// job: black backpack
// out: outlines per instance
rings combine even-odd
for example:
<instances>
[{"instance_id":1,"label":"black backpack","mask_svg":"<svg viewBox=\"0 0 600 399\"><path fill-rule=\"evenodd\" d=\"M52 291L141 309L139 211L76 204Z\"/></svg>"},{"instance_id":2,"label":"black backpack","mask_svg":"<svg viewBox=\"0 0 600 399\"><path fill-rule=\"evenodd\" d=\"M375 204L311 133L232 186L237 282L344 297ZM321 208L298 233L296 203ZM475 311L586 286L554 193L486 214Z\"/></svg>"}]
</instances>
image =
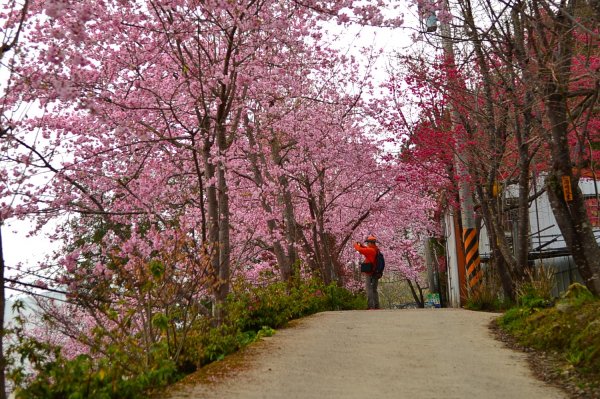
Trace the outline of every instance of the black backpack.
<instances>
[{"instance_id":1,"label":"black backpack","mask_svg":"<svg viewBox=\"0 0 600 399\"><path fill-rule=\"evenodd\" d=\"M381 277L383 273L385 266L385 261L383 253L381 251L377 251L375 262L375 267L374 274L379 277Z\"/></svg>"}]
</instances>

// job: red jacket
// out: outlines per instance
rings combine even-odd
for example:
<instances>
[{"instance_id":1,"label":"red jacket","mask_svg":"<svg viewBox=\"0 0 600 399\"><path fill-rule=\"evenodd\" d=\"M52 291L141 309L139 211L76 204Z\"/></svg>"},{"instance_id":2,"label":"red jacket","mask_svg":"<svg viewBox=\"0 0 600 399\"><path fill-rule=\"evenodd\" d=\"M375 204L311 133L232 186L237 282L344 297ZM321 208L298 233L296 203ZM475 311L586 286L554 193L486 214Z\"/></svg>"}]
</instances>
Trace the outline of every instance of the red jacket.
<instances>
[{"instance_id":1,"label":"red jacket","mask_svg":"<svg viewBox=\"0 0 600 399\"><path fill-rule=\"evenodd\" d=\"M378 251L379 250L377 246L372 247L368 246L364 246L359 243L355 243L354 248L365 257L365 263L371 263L374 267L376 264L376 255ZM372 272L368 272L365 274L372 274Z\"/></svg>"}]
</instances>

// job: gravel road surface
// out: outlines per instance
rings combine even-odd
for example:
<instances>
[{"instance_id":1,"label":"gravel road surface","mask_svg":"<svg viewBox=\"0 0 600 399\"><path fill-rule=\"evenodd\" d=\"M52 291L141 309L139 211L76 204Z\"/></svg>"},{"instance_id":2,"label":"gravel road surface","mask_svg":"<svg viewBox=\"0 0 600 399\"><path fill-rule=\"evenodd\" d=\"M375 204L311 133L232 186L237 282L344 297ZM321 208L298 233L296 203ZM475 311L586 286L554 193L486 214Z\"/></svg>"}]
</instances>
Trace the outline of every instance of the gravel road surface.
<instances>
[{"instance_id":1,"label":"gravel road surface","mask_svg":"<svg viewBox=\"0 0 600 399\"><path fill-rule=\"evenodd\" d=\"M481 399L505 398L516 399L550 399L567 397L563 392L536 379L528 368L525 355L507 348L491 336L488 326L494 314L454 309L416 309L412 310L397 310L325 312L301 320L222 362L217 362L173 387L165 397L171 399L239 399L362 398L383 399L458 398Z\"/></svg>"}]
</instances>

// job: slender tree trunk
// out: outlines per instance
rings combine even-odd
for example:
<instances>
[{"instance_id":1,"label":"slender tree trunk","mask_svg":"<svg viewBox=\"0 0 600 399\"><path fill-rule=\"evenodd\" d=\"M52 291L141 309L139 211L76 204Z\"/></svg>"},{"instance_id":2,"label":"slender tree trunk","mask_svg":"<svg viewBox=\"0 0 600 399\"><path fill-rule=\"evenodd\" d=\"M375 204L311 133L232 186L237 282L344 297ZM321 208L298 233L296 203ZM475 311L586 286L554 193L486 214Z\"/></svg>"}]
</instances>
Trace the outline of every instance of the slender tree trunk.
<instances>
[{"instance_id":1,"label":"slender tree trunk","mask_svg":"<svg viewBox=\"0 0 600 399\"><path fill-rule=\"evenodd\" d=\"M295 214L292 195L289 189L289 182L287 178L284 174L280 174L277 178L280 190L279 197L283 204L283 219L285 223L285 235L287 242L287 258L285 264L282 265L281 270L284 281L290 281L293 276L293 272L292 267L296 262L298 258L298 254L295 246L298 241L297 233L298 229L297 223L295 218ZM281 155L281 144L275 136L271 143L271 149L272 159L274 163L281 167L284 161Z\"/></svg>"},{"instance_id":2,"label":"slender tree trunk","mask_svg":"<svg viewBox=\"0 0 600 399\"><path fill-rule=\"evenodd\" d=\"M411 291L411 293L413 297L419 308L424 308L425 303L424 300L422 289L416 281L415 283L419 292L417 293L413 284L411 280L410 279L406 279L407 282Z\"/></svg>"},{"instance_id":3,"label":"slender tree trunk","mask_svg":"<svg viewBox=\"0 0 600 399\"><path fill-rule=\"evenodd\" d=\"M227 83L220 82L219 98L220 102L217 108L215 123L214 137L217 148L218 160L205 160L213 165L213 174L216 178L217 192L215 193L217 209L213 211L213 215L216 219L217 239L218 247L215 255L216 277L215 297L217 304L217 321L221 322L223 318L223 310L219 305L224 303L229 293L230 281L230 265L231 257L230 234L230 211L227 178L227 162L226 157L231 141L228 137L228 120L231 115L231 108L236 95L235 72L232 62L232 58L235 51L235 41L238 30L238 26L233 26L228 32L228 43L225 55L222 73L232 79ZM234 137L241 113L239 111L232 123L232 137Z\"/></svg>"},{"instance_id":4,"label":"slender tree trunk","mask_svg":"<svg viewBox=\"0 0 600 399\"><path fill-rule=\"evenodd\" d=\"M497 214L496 209L497 209L496 198L487 198L483 197L483 191L481 187L478 187L479 196L484 199L480 202L484 221L486 225L491 249L492 249L492 258L497 268L501 283L505 296L514 300L515 299L514 288L515 282L513 278L514 271L518 266L505 240L502 225L501 216Z\"/></svg>"},{"instance_id":5,"label":"slender tree trunk","mask_svg":"<svg viewBox=\"0 0 600 399\"><path fill-rule=\"evenodd\" d=\"M0 399L6 399L6 367L7 363L4 354L4 333L5 319L4 317L6 304L5 291L5 263L3 254L2 237L2 221L0 221L0 313L0 384Z\"/></svg>"},{"instance_id":6,"label":"slender tree trunk","mask_svg":"<svg viewBox=\"0 0 600 399\"><path fill-rule=\"evenodd\" d=\"M228 186L226 180L226 170L223 162L218 162L218 178L219 218L219 254L218 283L217 298L219 302L224 302L229 293L230 271L231 250L230 241L230 229L229 206Z\"/></svg>"},{"instance_id":7,"label":"slender tree trunk","mask_svg":"<svg viewBox=\"0 0 600 399\"><path fill-rule=\"evenodd\" d=\"M293 267L296 263L299 257L296 247L298 243L298 238L297 234L298 230L292 197L287 179L285 176L280 176L279 179L280 185L282 192L281 196L284 206L284 216L287 245L287 260L286 267L284 271L284 278L287 280L292 279L297 271L293 270Z\"/></svg>"},{"instance_id":8,"label":"slender tree trunk","mask_svg":"<svg viewBox=\"0 0 600 399\"><path fill-rule=\"evenodd\" d=\"M534 92L538 89L530 85L524 85L525 92L523 98L524 103L517 111L515 126L515 134L517 142L519 157L519 186L518 215L519 229L518 233L520 240L516 249L517 262L525 268L529 260L528 255L530 247L529 232L530 226L529 213L531 182L531 161L540 145L532 149L529 143L534 128L535 120L533 113L536 97ZM525 39L526 41L525 26L523 22L524 16L521 9L514 9L511 13L511 21L514 32L513 47L514 56L517 61L519 73L511 68L511 78L513 82L519 82L523 79L530 82L534 81L529 65L529 55L526 49ZM519 113L522 118L523 124L519 123ZM512 93L517 92L513 89Z\"/></svg>"},{"instance_id":9,"label":"slender tree trunk","mask_svg":"<svg viewBox=\"0 0 600 399\"><path fill-rule=\"evenodd\" d=\"M515 281L511 277L504 258L501 254L499 249L498 249L497 245L492 245L492 252L494 261L498 274L504 294L505 298L515 301L516 299L515 285Z\"/></svg>"},{"instance_id":10,"label":"slender tree trunk","mask_svg":"<svg viewBox=\"0 0 600 399\"><path fill-rule=\"evenodd\" d=\"M424 240L424 254L425 262L427 269L428 283L430 292L439 293L439 285L437 280L435 271L436 265L436 261L435 256L433 252L434 240L432 237L428 237L428 238Z\"/></svg>"},{"instance_id":11,"label":"slender tree trunk","mask_svg":"<svg viewBox=\"0 0 600 399\"><path fill-rule=\"evenodd\" d=\"M510 275L514 276L518 267L516 260L512 251L505 238L502 217L498 208L502 206L502 204L497 204L497 198L486 198L484 191L479 185L477 188L479 195L485 199L481 201L481 208L486 227L488 228L491 242L493 236L493 246L495 246L505 261Z\"/></svg>"},{"instance_id":12,"label":"slender tree trunk","mask_svg":"<svg viewBox=\"0 0 600 399\"><path fill-rule=\"evenodd\" d=\"M213 280L213 285L212 289L215 294L217 302L215 305L218 305L218 289L220 255L219 234L219 207L217 193L215 167L211 160L211 145L210 140L206 137L203 149L203 156L204 168L206 179L209 183L206 187L207 221L207 243L205 243L206 250L208 251L207 255L210 257L211 273Z\"/></svg>"},{"instance_id":13,"label":"slender tree trunk","mask_svg":"<svg viewBox=\"0 0 600 399\"><path fill-rule=\"evenodd\" d=\"M291 278L291 261L286 254L283 245L278 239L273 242L273 249L280 271L280 276L283 282L288 282ZM263 154L259 155L251 151L248 155L254 177L254 181L258 188L263 188L265 180L260 165L266 168L266 161ZM249 148L258 148L253 129L247 119L246 122L246 137L249 139ZM267 199L261 192L260 200L261 206L268 215L273 215L273 210ZM270 217L267 221L267 227L272 235L277 229L276 218ZM265 171L265 172L270 180L269 173Z\"/></svg>"},{"instance_id":14,"label":"slender tree trunk","mask_svg":"<svg viewBox=\"0 0 600 399\"><path fill-rule=\"evenodd\" d=\"M229 293L230 277L230 261L231 257L230 236L230 212L228 187L226 177L226 161L224 160L227 148L226 130L224 122L217 126L216 141L217 139L219 159L216 164L217 168L217 184L218 190L217 194L218 206L218 241L219 245L218 268L218 276L216 295L218 303L224 303Z\"/></svg>"},{"instance_id":15,"label":"slender tree trunk","mask_svg":"<svg viewBox=\"0 0 600 399\"><path fill-rule=\"evenodd\" d=\"M517 236L515 240L515 256L518 267L517 271L519 277L528 264L529 246L529 200L530 188L529 165L527 143L519 143L519 167L520 165L519 180L518 205L517 210Z\"/></svg>"},{"instance_id":16,"label":"slender tree trunk","mask_svg":"<svg viewBox=\"0 0 600 399\"><path fill-rule=\"evenodd\" d=\"M326 230L325 221L325 211L326 207L325 200L325 170L320 170L318 177L319 186L318 201L318 209L317 216L318 214L319 237L323 264L323 268L325 277L325 283L329 284L336 280L336 279L332 257L332 253L333 249L330 244L330 236Z\"/></svg>"},{"instance_id":17,"label":"slender tree trunk","mask_svg":"<svg viewBox=\"0 0 600 399\"><path fill-rule=\"evenodd\" d=\"M315 198L310 182L306 179L305 186L307 193L307 198L311 219L311 231L312 243L305 246L311 249L311 252L314 256L314 262L320 273L321 278L325 284L329 284L331 281L328 277L325 268L325 263L322 254L319 237L319 212L317 200Z\"/></svg>"},{"instance_id":18,"label":"slender tree trunk","mask_svg":"<svg viewBox=\"0 0 600 399\"><path fill-rule=\"evenodd\" d=\"M192 134L191 137L192 154L194 165L196 175L198 183L199 197L201 217L201 241L204 246L206 244L207 236L207 227L206 212L205 199L203 179L204 174L201 169L200 160L198 154L198 150L196 140L196 134ZM208 118L204 118L203 123L204 125L201 131L208 132Z\"/></svg>"}]
</instances>

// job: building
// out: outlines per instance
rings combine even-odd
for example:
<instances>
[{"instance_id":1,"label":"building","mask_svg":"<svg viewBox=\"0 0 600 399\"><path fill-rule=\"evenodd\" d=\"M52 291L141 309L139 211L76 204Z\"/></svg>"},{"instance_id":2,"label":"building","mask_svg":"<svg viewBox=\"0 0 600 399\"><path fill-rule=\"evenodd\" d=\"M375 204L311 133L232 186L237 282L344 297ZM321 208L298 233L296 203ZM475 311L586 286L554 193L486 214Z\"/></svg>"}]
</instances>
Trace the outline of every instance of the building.
<instances>
[{"instance_id":1,"label":"building","mask_svg":"<svg viewBox=\"0 0 600 399\"><path fill-rule=\"evenodd\" d=\"M553 214L547 194L544 192L530 203L529 210L529 259L534 265L552 268L555 274L556 284L553 294L557 296L574 282L583 282L575 265ZM448 293L448 306L455 307L460 307L466 297L465 265L458 221L458 215L449 210L444 217L443 223L446 241L446 259L448 267L447 279ZM588 207L588 216L593 227L597 240L600 239L600 183L589 177L581 177L579 186L586 200ZM491 256L491 249L485 224L481 226L479 234L479 250L483 269ZM505 234L507 241L514 244L517 228L516 212L506 212ZM508 186L503 191L503 200L508 207L517 200L517 186ZM533 187L542 187L544 176L539 176Z\"/></svg>"}]
</instances>

